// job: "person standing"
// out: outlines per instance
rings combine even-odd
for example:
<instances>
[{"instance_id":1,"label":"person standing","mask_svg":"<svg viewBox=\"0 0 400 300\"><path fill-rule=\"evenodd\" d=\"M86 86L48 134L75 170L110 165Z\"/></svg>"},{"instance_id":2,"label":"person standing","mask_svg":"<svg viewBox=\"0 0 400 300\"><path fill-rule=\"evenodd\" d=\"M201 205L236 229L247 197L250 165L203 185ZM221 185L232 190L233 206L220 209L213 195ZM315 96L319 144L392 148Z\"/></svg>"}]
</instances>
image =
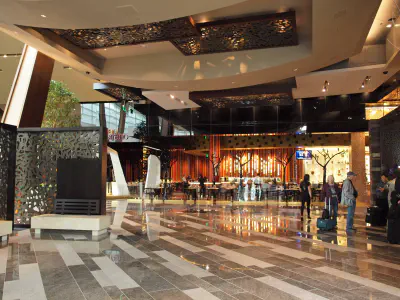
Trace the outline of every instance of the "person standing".
<instances>
[{"instance_id":1,"label":"person standing","mask_svg":"<svg viewBox=\"0 0 400 300\"><path fill-rule=\"evenodd\" d=\"M395 190L396 192L396 186L397 184L399 191L400 189L400 170L398 169L393 171L393 176L394 178L389 182L388 183L388 202L389 210L392 205L391 198L392 198L392 194ZM400 192L400 191L398 192L399 194Z\"/></svg>"},{"instance_id":2,"label":"person standing","mask_svg":"<svg viewBox=\"0 0 400 300\"><path fill-rule=\"evenodd\" d=\"M387 174L383 173L381 176L381 180L378 184L376 190L376 205L380 208L382 209L384 215L387 216L388 210L389 210L388 193L389 185L388 187L388 182L389 182Z\"/></svg>"},{"instance_id":3,"label":"person standing","mask_svg":"<svg viewBox=\"0 0 400 300\"><path fill-rule=\"evenodd\" d=\"M335 183L333 175L329 175L327 179L327 183L324 184L321 191L321 201L325 201L327 208L329 205L329 201L330 203L331 211L329 211L329 215L333 215L333 219L335 220L335 225L337 225L338 207L338 203L340 203L340 199L341 193L339 186Z\"/></svg>"},{"instance_id":4,"label":"person standing","mask_svg":"<svg viewBox=\"0 0 400 300\"><path fill-rule=\"evenodd\" d=\"M207 179L201 174L200 174L199 178L198 178L200 190L200 196L201 198L205 198L206 196L206 190L205 183Z\"/></svg>"},{"instance_id":5,"label":"person standing","mask_svg":"<svg viewBox=\"0 0 400 300\"><path fill-rule=\"evenodd\" d=\"M356 175L357 174L351 171L347 173L347 179L344 180L342 190L342 194L341 196L342 200L342 204L347 207L348 211L347 218L346 231L355 231L354 224L354 217L356 206L356 200L358 196L358 193L354 186L352 182Z\"/></svg>"},{"instance_id":6,"label":"person standing","mask_svg":"<svg viewBox=\"0 0 400 300\"><path fill-rule=\"evenodd\" d=\"M305 173L303 181L300 184L300 188L301 208L301 217L303 220L303 213L305 205L306 203L307 205L307 209L308 219L311 219L310 214L310 207L312 194L310 180L310 175Z\"/></svg>"}]
</instances>

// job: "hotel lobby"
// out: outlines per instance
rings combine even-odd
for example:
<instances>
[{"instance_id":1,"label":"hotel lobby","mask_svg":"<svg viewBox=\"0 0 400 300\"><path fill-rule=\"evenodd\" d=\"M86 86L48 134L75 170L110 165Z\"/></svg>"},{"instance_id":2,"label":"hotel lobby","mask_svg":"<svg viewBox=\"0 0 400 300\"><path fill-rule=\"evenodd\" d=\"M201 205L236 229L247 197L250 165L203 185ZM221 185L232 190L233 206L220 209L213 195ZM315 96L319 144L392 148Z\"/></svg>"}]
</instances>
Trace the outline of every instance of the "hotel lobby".
<instances>
[{"instance_id":1,"label":"hotel lobby","mask_svg":"<svg viewBox=\"0 0 400 300\"><path fill-rule=\"evenodd\" d=\"M255 299L280 300L385 300L400 299L400 64L400 0L218 0L30 1L3 0L0 6L0 300L250 300Z\"/></svg>"}]
</instances>

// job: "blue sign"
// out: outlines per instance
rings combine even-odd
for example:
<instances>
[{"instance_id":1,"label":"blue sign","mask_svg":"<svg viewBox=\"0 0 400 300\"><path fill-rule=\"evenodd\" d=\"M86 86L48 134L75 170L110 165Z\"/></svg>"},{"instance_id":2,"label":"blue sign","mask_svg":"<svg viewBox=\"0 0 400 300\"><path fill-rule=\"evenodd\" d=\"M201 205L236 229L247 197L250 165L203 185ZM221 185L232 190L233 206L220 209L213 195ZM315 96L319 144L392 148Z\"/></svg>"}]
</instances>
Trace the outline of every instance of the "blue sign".
<instances>
[{"instance_id":1,"label":"blue sign","mask_svg":"<svg viewBox=\"0 0 400 300\"><path fill-rule=\"evenodd\" d=\"M296 159L299 160L311 160L312 158L312 151L310 150L296 150Z\"/></svg>"}]
</instances>

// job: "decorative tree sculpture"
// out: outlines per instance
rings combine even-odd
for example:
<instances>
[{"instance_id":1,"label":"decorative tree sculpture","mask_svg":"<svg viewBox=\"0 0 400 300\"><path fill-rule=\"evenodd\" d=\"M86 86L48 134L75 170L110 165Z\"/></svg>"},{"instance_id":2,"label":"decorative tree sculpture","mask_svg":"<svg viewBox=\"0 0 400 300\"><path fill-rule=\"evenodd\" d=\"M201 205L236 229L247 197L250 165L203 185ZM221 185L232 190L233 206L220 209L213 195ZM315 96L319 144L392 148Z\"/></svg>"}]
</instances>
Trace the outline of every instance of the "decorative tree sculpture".
<instances>
[{"instance_id":1,"label":"decorative tree sculpture","mask_svg":"<svg viewBox=\"0 0 400 300\"><path fill-rule=\"evenodd\" d=\"M320 152L319 149L317 152L322 156L323 160L323 162L321 161L320 160L319 156L313 154L312 156L317 164L323 168L323 184L327 183L326 182L326 173L328 164L332 161L332 159L338 155L343 154L347 151L345 150L344 150L337 152L333 154L330 154L328 150L324 149L323 148Z\"/></svg>"},{"instance_id":2,"label":"decorative tree sculpture","mask_svg":"<svg viewBox=\"0 0 400 300\"><path fill-rule=\"evenodd\" d=\"M212 154L210 159L208 160L211 162L213 170L213 185L215 185L216 178L220 175L219 174L220 165L223 159L223 157L218 157L214 154Z\"/></svg>"},{"instance_id":3,"label":"decorative tree sculpture","mask_svg":"<svg viewBox=\"0 0 400 300\"><path fill-rule=\"evenodd\" d=\"M249 163L252 159L253 155L253 151L250 152L250 156L247 160L243 162L242 159L242 157L248 152L243 150L242 151L238 151L237 154L236 158L235 158L239 165L239 178L240 176L239 183L238 192L240 201L241 200L243 200L243 192L244 192L242 184L243 172L243 167Z\"/></svg>"},{"instance_id":4,"label":"decorative tree sculpture","mask_svg":"<svg viewBox=\"0 0 400 300\"><path fill-rule=\"evenodd\" d=\"M285 155L280 152L280 154L275 158L276 162L280 163L282 165L283 171L283 183L284 191L286 191L286 173L287 167L293 159L295 152L289 153L291 154L287 153Z\"/></svg>"}]
</instances>

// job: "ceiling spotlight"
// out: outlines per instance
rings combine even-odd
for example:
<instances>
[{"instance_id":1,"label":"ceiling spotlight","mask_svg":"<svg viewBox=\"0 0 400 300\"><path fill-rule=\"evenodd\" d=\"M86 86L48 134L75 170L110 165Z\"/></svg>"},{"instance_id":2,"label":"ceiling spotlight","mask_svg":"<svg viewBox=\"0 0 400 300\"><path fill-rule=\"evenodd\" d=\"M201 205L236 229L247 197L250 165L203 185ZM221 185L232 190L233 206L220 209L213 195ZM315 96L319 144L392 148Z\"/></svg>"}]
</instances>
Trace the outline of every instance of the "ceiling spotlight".
<instances>
[{"instance_id":1,"label":"ceiling spotlight","mask_svg":"<svg viewBox=\"0 0 400 300\"><path fill-rule=\"evenodd\" d=\"M183 100L179 101L183 104L185 103Z\"/></svg>"},{"instance_id":2,"label":"ceiling spotlight","mask_svg":"<svg viewBox=\"0 0 400 300\"><path fill-rule=\"evenodd\" d=\"M296 68L293 70L294 72L298 71L298 68Z\"/></svg>"},{"instance_id":3,"label":"ceiling spotlight","mask_svg":"<svg viewBox=\"0 0 400 300\"><path fill-rule=\"evenodd\" d=\"M107 51L107 48L104 48L104 51Z\"/></svg>"},{"instance_id":4,"label":"ceiling spotlight","mask_svg":"<svg viewBox=\"0 0 400 300\"><path fill-rule=\"evenodd\" d=\"M170 93L170 98L173 99L175 98L175 96L171 94Z\"/></svg>"},{"instance_id":5,"label":"ceiling spotlight","mask_svg":"<svg viewBox=\"0 0 400 300\"><path fill-rule=\"evenodd\" d=\"M387 28L391 28L392 26L392 24L387 24L386 26Z\"/></svg>"},{"instance_id":6,"label":"ceiling spotlight","mask_svg":"<svg viewBox=\"0 0 400 300\"><path fill-rule=\"evenodd\" d=\"M7 54L4 54L3 57L6 58L7 58Z\"/></svg>"},{"instance_id":7,"label":"ceiling spotlight","mask_svg":"<svg viewBox=\"0 0 400 300\"><path fill-rule=\"evenodd\" d=\"M42 18L46 18L47 16L43 14L41 16Z\"/></svg>"},{"instance_id":8,"label":"ceiling spotlight","mask_svg":"<svg viewBox=\"0 0 400 300\"><path fill-rule=\"evenodd\" d=\"M304 126L300 127L300 130L303 131L307 131L307 125L302 125Z\"/></svg>"},{"instance_id":9,"label":"ceiling spotlight","mask_svg":"<svg viewBox=\"0 0 400 300\"><path fill-rule=\"evenodd\" d=\"M364 89L367 84L368 84L371 79L371 76L366 76L364 80L361 85L361 89Z\"/></svg>"},{"instance_id":10,"label":"ceiling spotlight","mask_svg":"<svg viewBox=\"0 0 400 300\"><path fill-rule=\"evenodd\" d=\"M329 84L329 83L326 79L323 85L322 92L326 93L325 92L327 91Z\"/></svg>"}]
</instances>

